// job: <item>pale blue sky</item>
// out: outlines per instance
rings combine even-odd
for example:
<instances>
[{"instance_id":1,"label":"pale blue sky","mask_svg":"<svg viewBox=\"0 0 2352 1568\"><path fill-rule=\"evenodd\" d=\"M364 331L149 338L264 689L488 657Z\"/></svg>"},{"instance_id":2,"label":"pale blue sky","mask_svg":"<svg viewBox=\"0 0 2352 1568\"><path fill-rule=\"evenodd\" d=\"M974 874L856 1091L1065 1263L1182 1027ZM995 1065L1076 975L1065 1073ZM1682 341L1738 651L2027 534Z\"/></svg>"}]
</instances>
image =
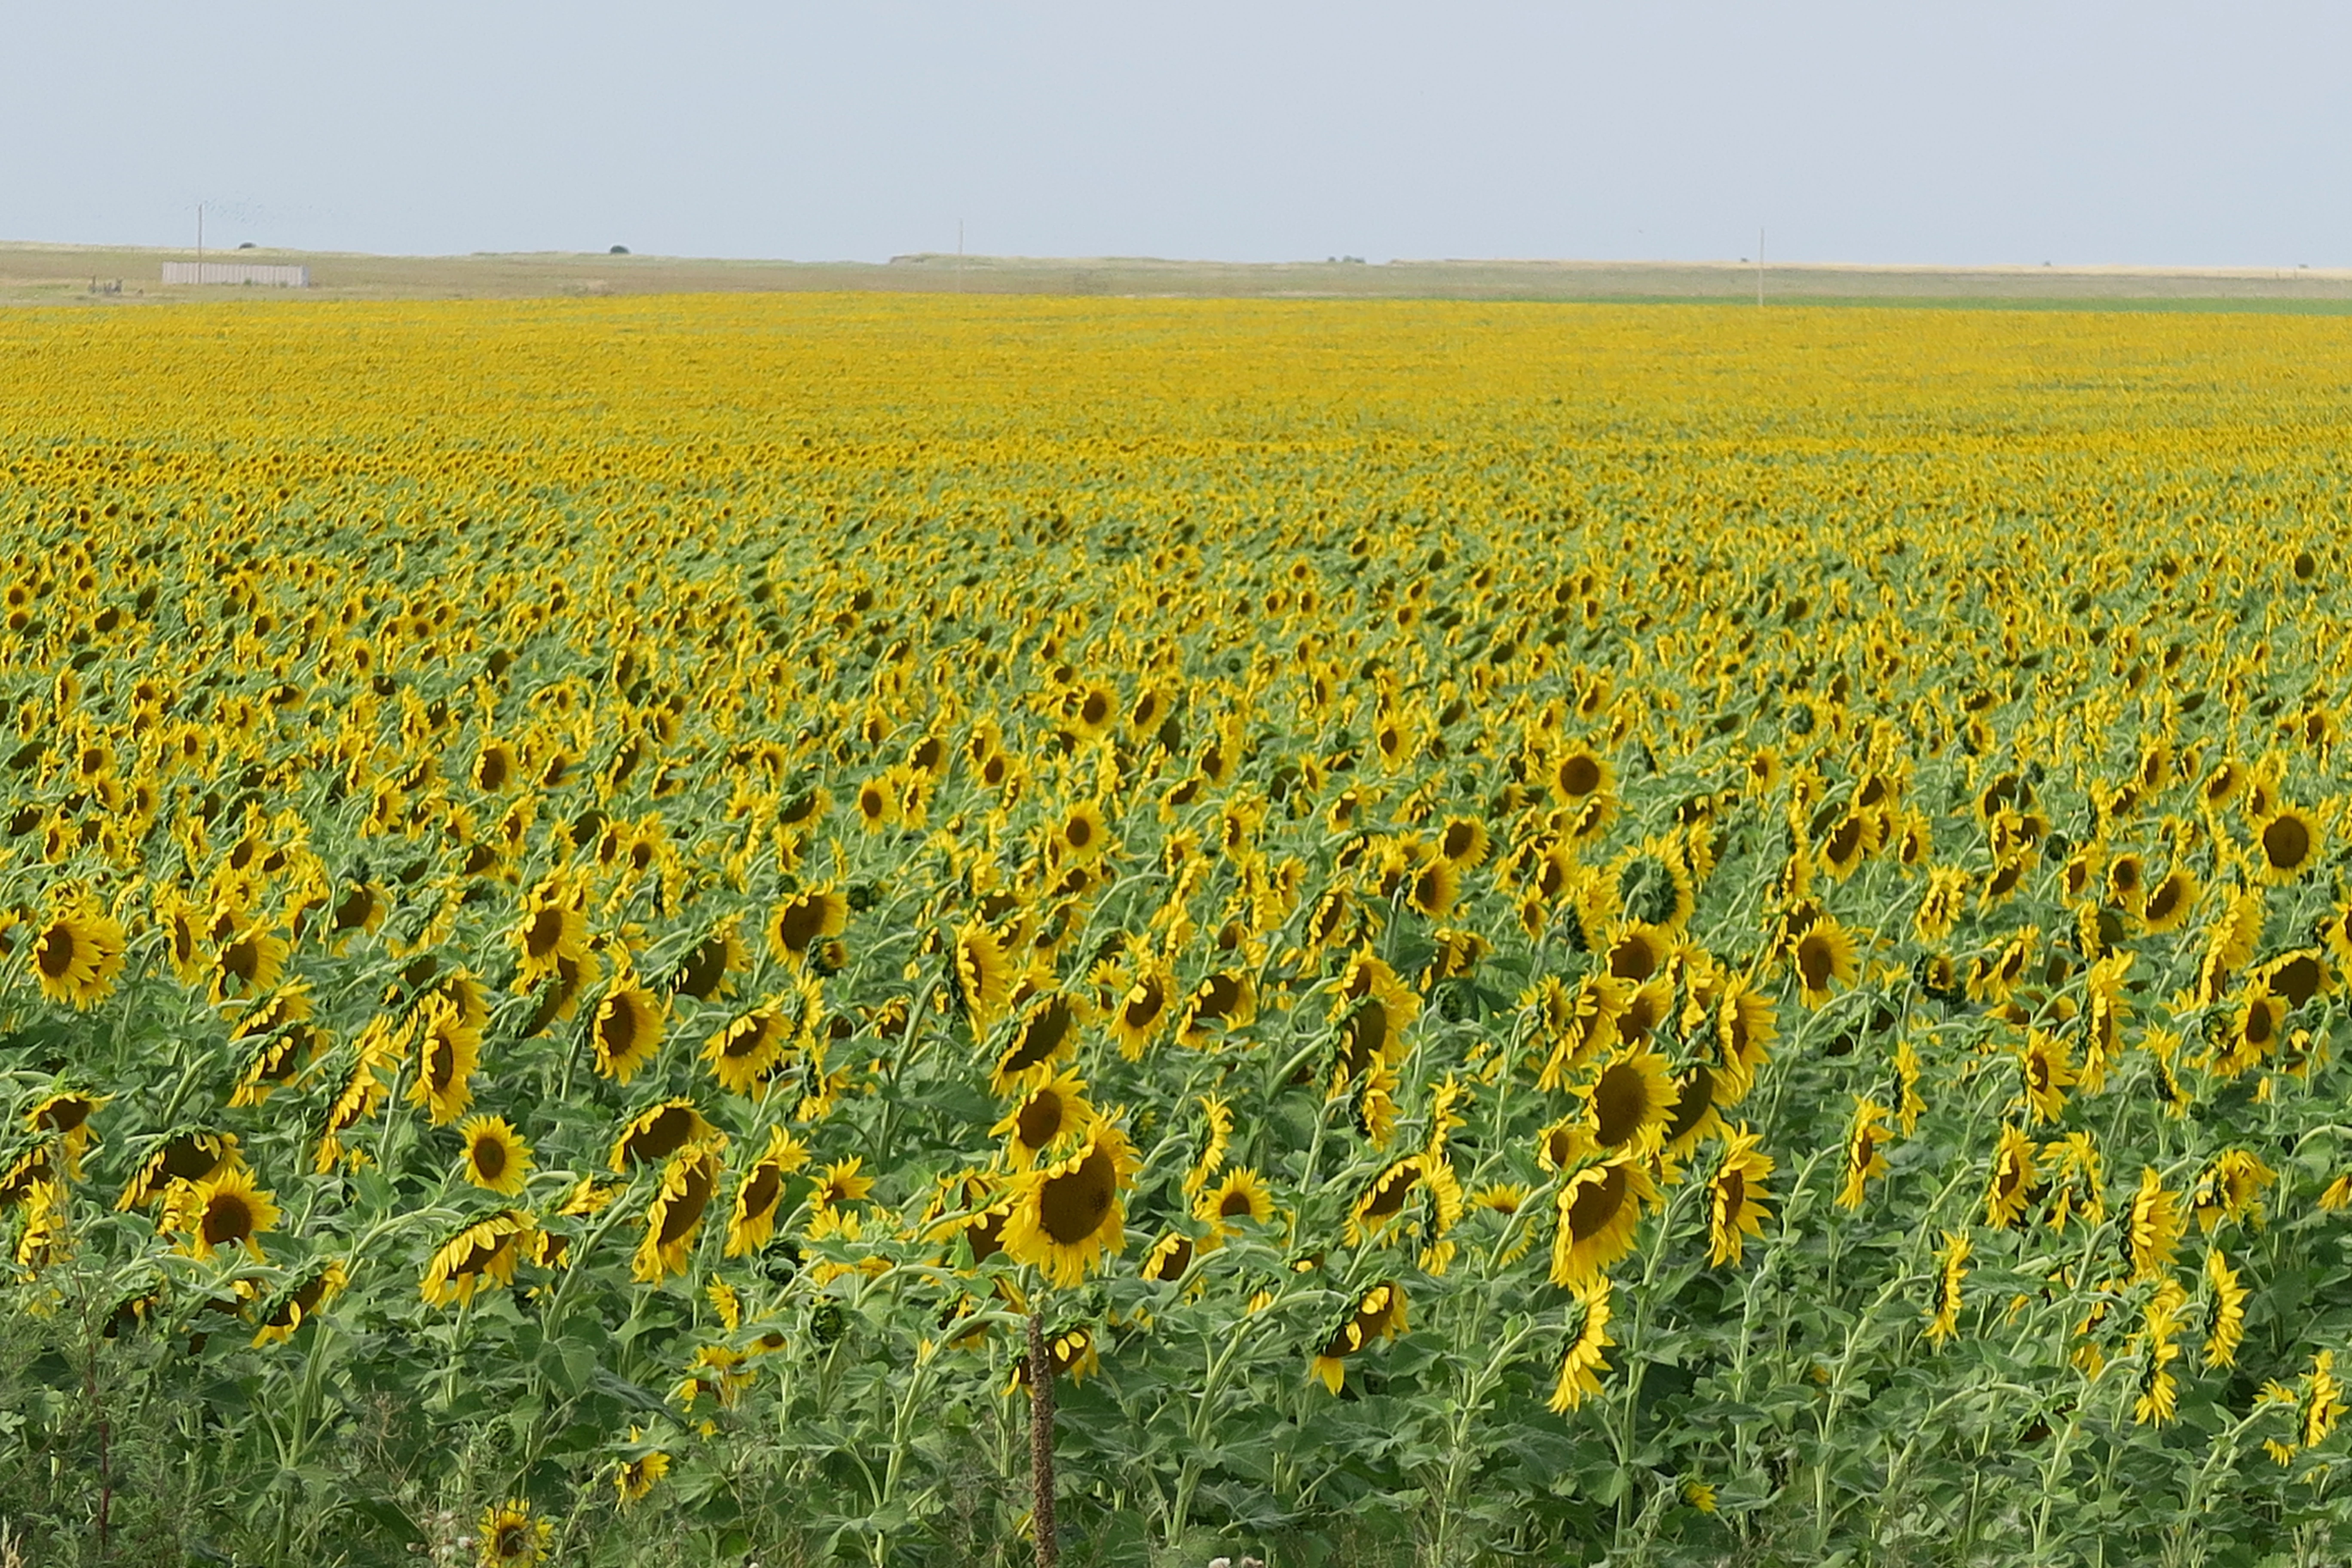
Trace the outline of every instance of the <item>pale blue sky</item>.
<instances>
[{"instance_id":1,"label":"pale blue sky","mask_svg":"<svg viewBox=\"0 0 2352 1568\"><path fill-rule=\"evenodd\" d=\"M1759 222L1784 259L2352 266L2352 5L2344 0L1680 3L1138 4L987 0L800 4L283 0L0 0L0 238L185 244L205 199L210 240L419 253L630 247L666 254L867 259L954 246L959 217L973 252L1263 259L1412 257L1729 258L1751 253Z\"/></svg>"}]
</instances>

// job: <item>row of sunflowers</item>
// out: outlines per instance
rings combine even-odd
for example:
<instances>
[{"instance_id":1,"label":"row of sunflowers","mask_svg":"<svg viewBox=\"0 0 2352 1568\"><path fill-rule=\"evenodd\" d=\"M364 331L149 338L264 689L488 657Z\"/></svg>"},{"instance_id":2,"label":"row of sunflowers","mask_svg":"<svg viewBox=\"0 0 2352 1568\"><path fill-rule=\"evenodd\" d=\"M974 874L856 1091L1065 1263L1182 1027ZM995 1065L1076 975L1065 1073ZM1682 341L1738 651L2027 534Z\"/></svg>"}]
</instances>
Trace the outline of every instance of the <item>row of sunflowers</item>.
<instances>
[{"instance_id":1,"label":"row of sunflowers","mask_svg":"<svg viewBox=\"0 0 2352 1568\"><path fill-rule=\"evenodd\" d=\"M1610 1552L1612 1561L2318 1560L2350 1541L2337 1352L2352 1342L2352 1151L2336 1056L2352 933L2343 803L2345 331L2326 318L808 298L27 313L0 322L0 1209L14 1381L0 1376L0 1525L54 1562L1024 1561L1046 1518L1078 1560L1461 1561ZM1048 1494L1039 1506L1030 1436L1044 1375Z\"/></svg>"}]
</instances>

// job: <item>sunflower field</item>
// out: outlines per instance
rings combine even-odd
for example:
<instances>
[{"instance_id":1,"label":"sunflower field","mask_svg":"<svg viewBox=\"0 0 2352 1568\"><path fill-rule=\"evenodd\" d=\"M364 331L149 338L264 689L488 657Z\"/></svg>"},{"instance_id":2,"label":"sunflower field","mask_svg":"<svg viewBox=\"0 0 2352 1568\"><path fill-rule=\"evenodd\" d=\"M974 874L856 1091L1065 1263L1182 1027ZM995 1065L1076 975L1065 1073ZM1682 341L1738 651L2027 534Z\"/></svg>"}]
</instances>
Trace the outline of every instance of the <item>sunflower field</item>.
<instances>
[{"instance_id":1,"label":"sunflower field","mask_svg":"<svg viewBox=\"0 0 2352 1568\"><path fill-rule=\"evenodd\" d=\"M0 1552L38 1563L2326 1563L2352 1552L2352 1067L2336 1059L2352 990L2352 598L2346 591L2352 323L2326 317L1675 307L775 297L392 305L244 304L0 315Z\"/></svg>"}]
</instances>

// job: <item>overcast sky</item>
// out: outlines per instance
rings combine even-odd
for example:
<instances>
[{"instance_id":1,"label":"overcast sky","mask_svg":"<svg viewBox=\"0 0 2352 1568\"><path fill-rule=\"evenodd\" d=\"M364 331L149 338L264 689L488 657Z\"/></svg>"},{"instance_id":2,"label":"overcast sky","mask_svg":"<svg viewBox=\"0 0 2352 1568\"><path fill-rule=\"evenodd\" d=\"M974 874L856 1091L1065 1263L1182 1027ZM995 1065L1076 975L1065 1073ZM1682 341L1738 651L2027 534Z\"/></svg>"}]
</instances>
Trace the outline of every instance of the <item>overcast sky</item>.
<instances>
[{"instance_id":1,"label":"overcast sky","mask_svg":"<svg viewBox=\"0 0 2352 1568\"><path fill-rule=\"evenodd\" d=\"M2352 5L2343 0L1856 0L1348 4L1003 0L665 0L665 4L187 0L0 0L0 239L189 244L198 201L208 203L207 241L412 253L630 247L673 255L875 259L965 243L973 253L1222 258L1535 257L1702 258L1749 256L1763 224L1768 257L1793 260L2352 266Z\"/></svg>"}]
</instances>

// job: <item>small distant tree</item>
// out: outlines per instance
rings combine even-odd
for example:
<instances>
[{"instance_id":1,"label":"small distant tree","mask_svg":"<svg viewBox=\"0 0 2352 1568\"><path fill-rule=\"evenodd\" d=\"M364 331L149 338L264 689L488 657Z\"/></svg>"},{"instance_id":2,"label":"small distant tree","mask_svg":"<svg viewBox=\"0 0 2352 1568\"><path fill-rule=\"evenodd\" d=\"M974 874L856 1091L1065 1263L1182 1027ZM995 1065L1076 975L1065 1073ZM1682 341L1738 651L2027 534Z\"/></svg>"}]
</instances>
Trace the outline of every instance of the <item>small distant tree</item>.
<instances>
[{"instance_id":1,"label":"small distant tree","mask_svg":"<svg viewBox=\"0 0 2352 1568\"><path fill-rule=\"evenodd\" d=\"M609 254L619 256L630 255L629 247L622 245L614 245L610 247Z\"/></svg>"}]
</instances>

